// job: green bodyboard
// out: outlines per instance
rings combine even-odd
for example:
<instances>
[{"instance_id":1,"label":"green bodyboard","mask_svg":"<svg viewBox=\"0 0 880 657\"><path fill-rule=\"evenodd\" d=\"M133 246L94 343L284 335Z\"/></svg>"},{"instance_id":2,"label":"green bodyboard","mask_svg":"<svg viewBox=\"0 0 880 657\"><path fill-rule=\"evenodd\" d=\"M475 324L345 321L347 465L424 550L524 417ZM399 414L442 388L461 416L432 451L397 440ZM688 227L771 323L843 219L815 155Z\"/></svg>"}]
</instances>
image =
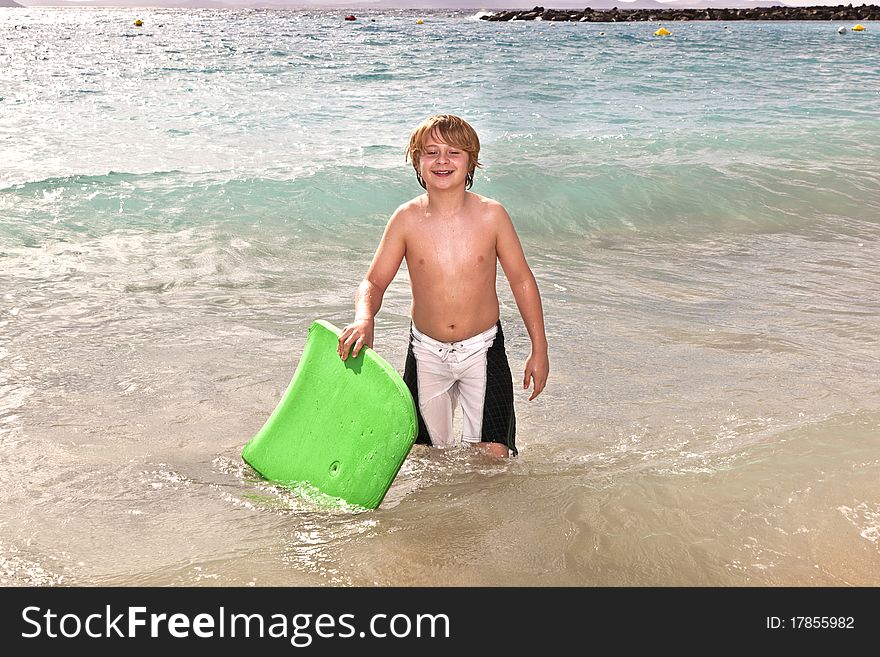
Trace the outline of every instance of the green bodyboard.
<instances>
[{"instance_id":1,"label":"green bodyboard","mask_svg":"<svg viewBox=\"0 0 880 657\"><path fill-rule=\"evenodd\" d=\"M382 501L413 444L418 428L415 406L408 388L397 372L372 349L363 348L357 357L342 361L336 352L340 330L328 322L318 319L310 327L304 351L290 383L281 400L262 428L242 450L243 460L268 480L288 485L306 482L326 494L366 508L376 508Z\"/></svg>"}]
</instances>

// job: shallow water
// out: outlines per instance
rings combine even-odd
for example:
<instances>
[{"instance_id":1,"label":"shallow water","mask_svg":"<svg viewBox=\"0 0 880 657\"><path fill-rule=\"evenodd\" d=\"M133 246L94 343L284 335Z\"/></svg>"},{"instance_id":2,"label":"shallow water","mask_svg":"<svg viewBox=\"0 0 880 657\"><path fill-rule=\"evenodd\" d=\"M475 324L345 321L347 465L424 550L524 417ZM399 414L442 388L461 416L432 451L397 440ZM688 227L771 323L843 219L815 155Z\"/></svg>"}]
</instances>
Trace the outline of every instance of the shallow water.
<instances>
[{"instance_id":1,"label":"shallow water","mask_svg":"<svg viewBox=\"0 0 880 657\"><path fill-rule=\"evenodd\" d=\"M465 14L433 13L417 28L414 13L370 13L352 26L332 12L148 10L138 31L130 10L0 9L0 409L0 583L7 585L880 585L880 279L877 268L880 224L878 29L842 36L825 23L682 23L666 41L651 38L652 25L487 24ZM517 392L519 458L495 464L465 450L414 449L378 511L363 512L269 485L241 462L240 450L263 424L289 382L313 318L347 323L354 291L393 207L420 191L402 154L410 128L436 110L461 113L479 130L484 148L475 191L502 200L514 219L542 291L551 350L552 380L538 401ZM405 270L390 287L377 327L377 349L402 370L409 297ZM509 290L501 279L502 319L515 378L528 353L528 340Z\"/></svg>"}]
</instances>

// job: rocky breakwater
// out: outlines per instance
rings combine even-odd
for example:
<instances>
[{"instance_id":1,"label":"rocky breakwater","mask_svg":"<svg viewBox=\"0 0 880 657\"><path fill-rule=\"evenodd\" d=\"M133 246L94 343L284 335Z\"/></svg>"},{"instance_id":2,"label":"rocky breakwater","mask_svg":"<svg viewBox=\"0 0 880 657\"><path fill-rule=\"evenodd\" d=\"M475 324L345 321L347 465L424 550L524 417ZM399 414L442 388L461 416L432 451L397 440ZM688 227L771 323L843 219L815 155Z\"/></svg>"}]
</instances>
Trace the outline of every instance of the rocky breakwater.
<instances>
[{"instance_id":1,"label":"rocky breakwater","mask_svg":"<svg viewBox=\"0 0 880 657\"><path fill-rule=\"evenodd\" d=\"M787 21L796 20L830 21L835 20L858 21L880 21L880 6L864 5L855 8L852 4L833 6L791 7L784 6L730 9L718 8L689 9L683 8L653 9L611 9L557 10L536 6L532 10L504 11L482 16L481 20L494 21L528 21L532 20L578 22L692 21L703 20L733 21L742 20L760 21L783 20Z\"/></svg>"}]
</instances>

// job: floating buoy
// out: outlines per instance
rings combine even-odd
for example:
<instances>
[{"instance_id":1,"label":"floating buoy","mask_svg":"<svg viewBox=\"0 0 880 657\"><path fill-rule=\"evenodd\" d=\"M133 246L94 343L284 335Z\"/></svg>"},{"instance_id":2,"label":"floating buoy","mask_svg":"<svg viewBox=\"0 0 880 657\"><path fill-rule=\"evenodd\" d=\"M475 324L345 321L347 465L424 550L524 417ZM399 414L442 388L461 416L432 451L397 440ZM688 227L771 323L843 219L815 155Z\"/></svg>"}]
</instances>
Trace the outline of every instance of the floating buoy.
<instances>
[{"instance_id":1,"label":"floating buoy","mask_svg":"<svg viewBox=\"0 0 880 657\"><path fill-rule=\"evenodd\" d=\"M139 19L138 19L134 21L134 25L139 27L143 25L143 21Z\"/></svg>"},{"instance_id":2,"label":"floating buoy","mask_svg":"<svg viewBox=\"0 0 880 657\"><path fill-rule=\"evenodd\" d=\"M664 36L671 35L671 32L662 27L660 27L657 31L653 32L654 36Z\"/></svg>"},{"instance_id":3,"label":"floating buoy","mask_svg":"<svg viewBox=\"0 0 880 657\"><path fill-rule=\"evenodd\" d=\"M349 15L345 16L345 18L346 21L355 21L356 19L357 18L353 15Z\"/></svg>"},{"instance_id":4,"label":"floating buoy","mask_svg":"<svg viewBox=\"0 0 880 657\"><path fill-rule=\"evenodd\" d=\"M424 22L422 19L418 19L416 22L416 24L420 25L425 23Z\"/></svg>"},{"instance_id":5,"label":"floating buoy","mask_svg":"<svg viewBox=\"0 0 880 657\"><path fill-rule=\"evenodd\" d=\"M840 34L844 34L847 32L847 28L844 26L840 26L839 28L838 26L837 33Z\"/></svg>"},{"instance_id":6,"label":"floating buoy","mask_svg":"<svg viewBox=\"0 0 880 657\"><path fill-rule=\"evenodd\" d=\"M862 25L860 24L856 24L852 29L852 31L865 31L866 28Z\"/></svg>"}]
</instances>

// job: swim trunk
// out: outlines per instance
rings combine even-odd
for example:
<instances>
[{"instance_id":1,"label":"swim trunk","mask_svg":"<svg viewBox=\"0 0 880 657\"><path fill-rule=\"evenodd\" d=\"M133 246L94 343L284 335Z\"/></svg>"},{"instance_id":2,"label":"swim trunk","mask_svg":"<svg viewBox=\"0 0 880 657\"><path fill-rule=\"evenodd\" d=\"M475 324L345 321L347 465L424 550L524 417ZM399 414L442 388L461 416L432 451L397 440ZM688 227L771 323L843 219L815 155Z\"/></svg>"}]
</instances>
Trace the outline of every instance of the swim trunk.
<instances>
[{"instance_id":1,"label":"swim trunk","mask_svg":"<svg viewBox=\"0 0 880 657\"><path fill-rule=\"evenodd\" d=\"M474 337L458 342L441 342L423 334L412 325L403 379L411 392L417 408L419 432L416 442L441 447L453 446L455 442L453 431L453 415L457 403L462 407L462 441L467 443L494 442L506 445L514 456L518 453L515 446L515 417L512 378L505 350L500 320L494 327Z\"/></svg>"}]
</instances>

